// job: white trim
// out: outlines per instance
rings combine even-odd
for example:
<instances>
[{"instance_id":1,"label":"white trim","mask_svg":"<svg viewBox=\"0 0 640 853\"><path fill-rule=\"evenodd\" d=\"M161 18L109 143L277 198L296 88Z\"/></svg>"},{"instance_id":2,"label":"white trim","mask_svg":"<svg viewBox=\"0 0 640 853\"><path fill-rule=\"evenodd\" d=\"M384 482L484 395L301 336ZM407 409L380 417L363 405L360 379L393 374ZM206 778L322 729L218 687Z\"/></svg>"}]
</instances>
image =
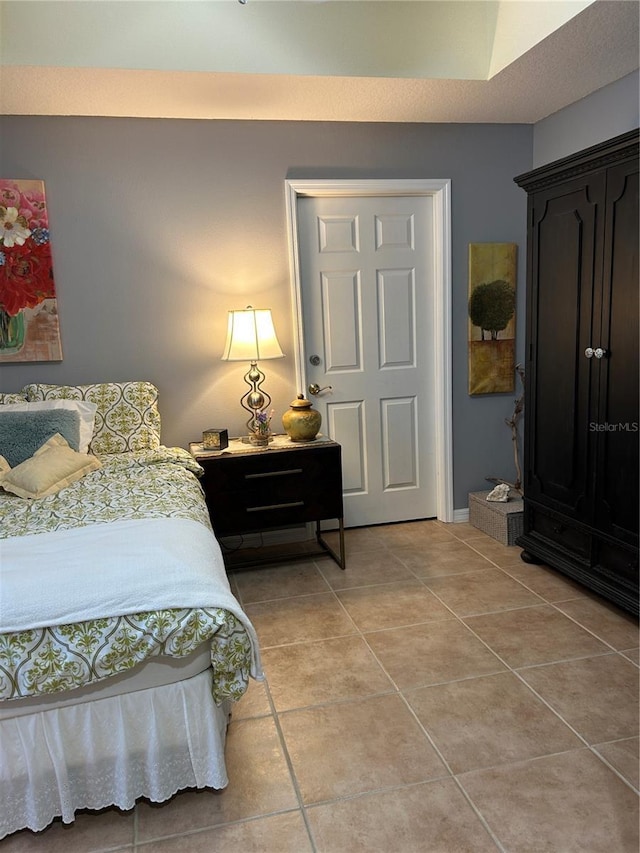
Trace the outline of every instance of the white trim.
<instances>
[{"instance_id":1,"label":"white trim","mask_svg":"<svg viewBox=\"0 0 640 853\"><path fill-rule=\"evenodd\" d=\"M453 523L463 523L469 521L469 510L468 508L453 510Z\"/></svg>"},{"instance_id":2,"label":"white trim","mask_svg":"<svg viewBox=\"0 0 640 853\"><path fill-rule=\"evenodd\" d=\"M435 365L436 421L436 493L437 519L446 522L454 521L453 495L451 311L452 278L451 273L451 179L377 179L367 180L285 180L287 224L289 243L296 387L306 388L306 367L304 355L302 304L300 278L297 210L298 197L399 196L432 196L434 204L435 288L434 306L436 361Z\"/></svg>"}]
</instances>

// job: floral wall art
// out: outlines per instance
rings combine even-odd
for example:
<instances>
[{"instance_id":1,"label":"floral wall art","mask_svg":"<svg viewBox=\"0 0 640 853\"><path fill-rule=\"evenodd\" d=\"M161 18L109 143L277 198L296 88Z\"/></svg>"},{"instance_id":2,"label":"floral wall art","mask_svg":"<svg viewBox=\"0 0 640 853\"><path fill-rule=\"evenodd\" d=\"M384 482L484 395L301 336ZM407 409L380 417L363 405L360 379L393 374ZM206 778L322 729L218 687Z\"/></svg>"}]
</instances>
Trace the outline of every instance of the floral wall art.
<instances>
[{"instance_id":1,"label":"floral wall art","mask_svg":"<svg viewBox=\"0 0 640 853\"><path fill-rule=\"evenodd\" d=\"M517 243L471 243L469 247L469 292L468 309L469 323L468 346L468 391L470 395L513 392L515 385L515 321L517 254Z\"/></svg>"},{"instance_id":2,"label":"floral wall art","mask_svg":"<svg viewBox=\"0 0 640 853\"><path fill-rule=\"evenodd\" d=\"M40 180L16 180L0 179L0 363L21 362L61 361L62 356L44 182Z\"/></svg>"}]
</instances>

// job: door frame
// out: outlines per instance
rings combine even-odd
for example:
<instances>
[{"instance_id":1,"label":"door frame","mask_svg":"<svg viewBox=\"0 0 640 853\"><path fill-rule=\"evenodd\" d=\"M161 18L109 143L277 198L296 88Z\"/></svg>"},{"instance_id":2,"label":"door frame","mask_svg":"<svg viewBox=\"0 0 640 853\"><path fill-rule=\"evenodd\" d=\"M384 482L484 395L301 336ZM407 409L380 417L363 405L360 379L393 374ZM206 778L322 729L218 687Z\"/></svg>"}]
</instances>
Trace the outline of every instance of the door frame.
<instances>
[{"instance_id":1,"label":"door frame","mask_svg":"<svg viewBox=\"0 0 640 853\"><path fill-rule=\"evenodd\" d=\"M285 183L288 238L289 246L296 386L303 389L307 387L306 356L303 337L302 290L301 286L298 232L298 198L305 197L425 196L433 198L433 277L435 285L432 300L435 331L435 360L434 369L435 391L435 450L437 519L446 522L454 522L453 496L452 369L451 308L452 283L451 270L451 179L366 179L362 180L304 179L286 179Z\"/></svg>"}]
</instances>

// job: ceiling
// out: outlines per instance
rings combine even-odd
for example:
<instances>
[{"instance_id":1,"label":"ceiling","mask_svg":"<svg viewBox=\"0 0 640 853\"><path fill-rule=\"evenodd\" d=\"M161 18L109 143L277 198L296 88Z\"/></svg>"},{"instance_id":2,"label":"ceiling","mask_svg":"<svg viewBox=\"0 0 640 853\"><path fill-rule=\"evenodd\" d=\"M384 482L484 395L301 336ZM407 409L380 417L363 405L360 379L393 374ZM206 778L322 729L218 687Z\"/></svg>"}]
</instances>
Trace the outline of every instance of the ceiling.
<instances>
[{"instance_id":1,"label":"ceiling","mask_svg":"<svg viewBox=\"0 0 640 853\"><path fill-rule=\"evenodd\" d=\"M417 122L486 122L533 123L638 69L639 62L639 0L291 0L147 0L2 0L0 7L0 114L164 117L168 118Z\"/></svg>"}]
</instances>

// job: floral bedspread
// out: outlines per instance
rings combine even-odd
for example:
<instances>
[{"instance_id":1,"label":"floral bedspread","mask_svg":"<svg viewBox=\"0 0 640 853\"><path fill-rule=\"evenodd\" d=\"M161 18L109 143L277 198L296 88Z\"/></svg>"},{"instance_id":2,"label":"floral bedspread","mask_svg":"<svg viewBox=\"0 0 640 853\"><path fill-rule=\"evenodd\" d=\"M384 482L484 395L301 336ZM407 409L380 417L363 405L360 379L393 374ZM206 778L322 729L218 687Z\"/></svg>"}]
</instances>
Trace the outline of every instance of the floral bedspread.
<instances>
[{"instance_id":1,"label":"floral bedspread","mask_svg":"<svg viewBox=\"0 0 640 853\"><path fill-rule=\"evenodd\" d=\"M251 644L245 629L233 614L223 609L167 609L13 633L0 633L0 699L13 699L59 692L98 682L115 674L126 671L152 656L164 655L179 657L187 655L205 641L211 641L214 700L219 703L227 698L240 699L247 687L251 663ZM192 519L211 527L197 475L202 470L190 454L179 448L161 448L154 450L100 456L103 466L55 495L37 500L25 500L0 491L0 554L3 538L48 532L123 519L175 517Z\"/></svg>"}]
</instances>

